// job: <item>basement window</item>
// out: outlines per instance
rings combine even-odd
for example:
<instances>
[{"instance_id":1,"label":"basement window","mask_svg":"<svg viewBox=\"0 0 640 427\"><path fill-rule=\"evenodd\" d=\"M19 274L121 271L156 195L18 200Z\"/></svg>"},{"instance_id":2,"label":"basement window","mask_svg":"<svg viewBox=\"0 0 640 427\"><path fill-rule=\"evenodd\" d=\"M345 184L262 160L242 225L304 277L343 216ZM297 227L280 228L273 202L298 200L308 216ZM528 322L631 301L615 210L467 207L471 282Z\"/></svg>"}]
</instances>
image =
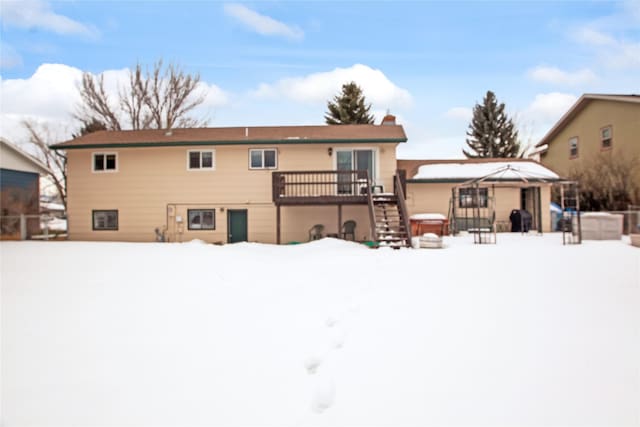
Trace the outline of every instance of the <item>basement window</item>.
<instances>
[{"instance_id":1,"label":"basement window","mask_svg":"<svg viewBox=\"0 0 640 427\"><path fill-rule=\"evenodd\" d=\"M112 172L117 171L117 153L93 153L93 172Z\"/></svg>"},{"instance_id":2,"label":"basement window","mask_svg":"<svg viewBox=\"0 0 640 427\"><path fill-rule=\"evenodd\" d=\"M118 210L92 210L92 220L93 230L96 231L110 230L113 231L118 230Z\"/></svg>"},{"instance_id":3,"label":"basement window","mask_svg":"<svg viewBox=\"0 0 640 427\"><path fill-rule=\"evenodd\" d=\"M601 147L603 150L606 149L610 149L612 146L612 127L610 126L606 126L600 130L601 138Z\"/></svg>"},{"instance_id":4,"label":"basement window","mask_svg":"<svg viewBox=\"0 0 640 427\"><path fill-rule=\"evenodd\" d=\"M196 210L188 210L188 230L215 230L215 209L200 209Z\"/></svg>"}]
</instances>

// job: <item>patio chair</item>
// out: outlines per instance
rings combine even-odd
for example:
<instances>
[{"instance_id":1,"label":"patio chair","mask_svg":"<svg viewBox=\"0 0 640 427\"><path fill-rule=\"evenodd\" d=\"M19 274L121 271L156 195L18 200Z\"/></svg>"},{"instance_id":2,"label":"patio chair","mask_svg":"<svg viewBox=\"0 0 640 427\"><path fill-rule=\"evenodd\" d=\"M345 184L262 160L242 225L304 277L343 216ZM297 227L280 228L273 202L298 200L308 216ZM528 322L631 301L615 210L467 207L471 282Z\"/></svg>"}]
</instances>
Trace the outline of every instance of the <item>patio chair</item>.
<instances>
[{"instance_id":1,"label":"patio chair","mask_svg":"<svg viewBox=\"0 0 640 427\"><path fill-rule=\"evenodd\" d=\"M319 239L323 238L324 227L325 226L321 224L317 224L315 225L309 229L309 241L314 240L319 240Z\"/></svg>"},{"instance_id":2,"label":"patio chair","mask_svg":"<svg viewBox=\"0 0 640 427\"><path fill-rule=\"evenodd\" d=\"M356 221L352 220L349 220L344 222L342 226L341 233L341 237L346 240L350 240L355 241L355 235ZM348 236L352 236L349 239Z\"/></svg>"}]
</instances>

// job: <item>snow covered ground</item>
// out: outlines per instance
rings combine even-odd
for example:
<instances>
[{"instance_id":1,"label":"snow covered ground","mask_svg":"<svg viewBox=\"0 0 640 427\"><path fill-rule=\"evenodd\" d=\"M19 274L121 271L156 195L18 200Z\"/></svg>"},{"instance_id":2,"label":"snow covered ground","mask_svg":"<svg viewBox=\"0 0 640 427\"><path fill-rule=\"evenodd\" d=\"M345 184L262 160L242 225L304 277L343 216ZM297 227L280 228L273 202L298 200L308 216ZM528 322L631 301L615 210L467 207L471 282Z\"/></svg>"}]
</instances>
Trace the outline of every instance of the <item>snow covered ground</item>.
<instances>
[{"instance_id":1,"label":"snow covered ground","mask_svg":"<svg viewBox=\"0 0 640 427\"><path fill-rule=\"evenodd\" d=\"M50 242L1 242L2 426L44 425L141 426L182 425L268 426L551 425L640 425L640 250L622 241L587 241L577 246L562 246L561 235L530 236L499 234L497 245L472 245L472 237L445 238L446 249L371 250L361 245L329 239L291 247L244 243L235 245Z\"/></svg>"}]
</instances>

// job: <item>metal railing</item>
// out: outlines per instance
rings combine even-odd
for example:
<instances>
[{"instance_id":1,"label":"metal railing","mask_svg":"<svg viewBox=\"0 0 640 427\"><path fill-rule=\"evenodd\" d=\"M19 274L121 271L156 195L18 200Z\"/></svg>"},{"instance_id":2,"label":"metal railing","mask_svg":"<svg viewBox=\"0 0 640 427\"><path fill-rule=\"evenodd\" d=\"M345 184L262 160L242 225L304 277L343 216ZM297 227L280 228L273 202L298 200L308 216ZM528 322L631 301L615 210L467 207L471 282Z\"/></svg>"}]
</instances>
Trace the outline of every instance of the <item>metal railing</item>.
<instances>
[{"instance_id":1,"label":"metal railing","mask_svg":"<svg viewBox=\"0 0 640 427\"><path fill-rule=\"evenodd\" d=\"M397 198L398 203L398 207L402 216L403 220L403 224L406 231L407 239L406 245L411 247L411 231L410 224L408 216L408 211L406 206L405 195L403 189L404 185L402 181L401 176L398 171L394 177L395 183L395 191Z\"/></svg>"},{"instance_id":2,"label":"metal railing","mask_svg":"<svg viewBox=\"0 0 640 427\"><path fill-rule=\"evenodd\" d=\"M335 203L348 202L367 203L367 193L371 184L367 170L349 170L347 171L302 171L272 172L272 196L275 203L297 202L302 204L307 203Z\"/></svg>"}]
</instances>

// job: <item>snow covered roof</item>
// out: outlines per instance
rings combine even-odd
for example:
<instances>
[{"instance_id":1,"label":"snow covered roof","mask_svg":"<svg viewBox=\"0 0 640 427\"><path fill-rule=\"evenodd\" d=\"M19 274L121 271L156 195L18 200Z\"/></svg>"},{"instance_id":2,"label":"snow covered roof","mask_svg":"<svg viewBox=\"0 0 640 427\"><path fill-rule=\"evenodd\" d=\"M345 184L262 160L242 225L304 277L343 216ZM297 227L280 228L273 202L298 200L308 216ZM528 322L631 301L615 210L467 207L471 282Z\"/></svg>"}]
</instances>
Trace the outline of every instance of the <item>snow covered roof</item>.
<instances>
[{"instance_id":1,"label":"snow covered roof","mask_svg":"<svg viewBox=\"0 0 640 427\"><path fill-rule=\"evenodd\" d=\"M459 162L452 161L440 163L433 163L420 166L414 176L408 180L416 182L462 182L474 180L481 180L490 182L503 181L525 182L530 181L536 182L557 181L561 178L555 173L537 162L525 160L511 161L489 161L485 162L460 160Z\"/></svg>"}]
</instances>

